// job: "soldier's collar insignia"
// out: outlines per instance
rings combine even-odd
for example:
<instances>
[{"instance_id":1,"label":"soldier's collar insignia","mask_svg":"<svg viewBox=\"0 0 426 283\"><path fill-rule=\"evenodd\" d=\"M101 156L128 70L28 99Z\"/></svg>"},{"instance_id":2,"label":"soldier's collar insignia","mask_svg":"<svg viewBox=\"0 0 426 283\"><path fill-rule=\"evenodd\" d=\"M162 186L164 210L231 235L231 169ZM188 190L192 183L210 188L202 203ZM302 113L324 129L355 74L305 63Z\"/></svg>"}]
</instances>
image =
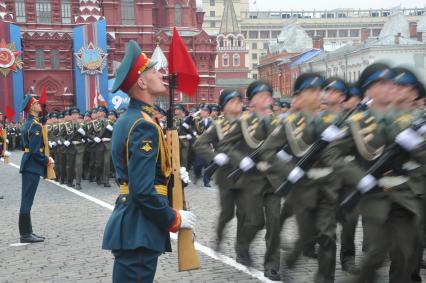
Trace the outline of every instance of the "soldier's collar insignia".
<instances>
[{"instance_id":1,"label":"soldier's collar insignia","mask_svg":"<svg viewBox=\"0 0 426 283\"><path fill-rule=\"evenodd\" d=\"M151 116L155 115L154 114L154 110L152 106L148 105L144 105L141 107L142 111L143 111L150 115Z\"/></svg>"},{"instance_id":2,"label":"soldier's collar insignia","mask_svg":"<svg viewBox=\"0 0 426 283\"><path fill-rule=\"evenodd\" d=\"M153 148L151 145L152 141L150 140L143 140L142 143L141 150L147 153L151 152Z\"/></svg>"}]
</instances>

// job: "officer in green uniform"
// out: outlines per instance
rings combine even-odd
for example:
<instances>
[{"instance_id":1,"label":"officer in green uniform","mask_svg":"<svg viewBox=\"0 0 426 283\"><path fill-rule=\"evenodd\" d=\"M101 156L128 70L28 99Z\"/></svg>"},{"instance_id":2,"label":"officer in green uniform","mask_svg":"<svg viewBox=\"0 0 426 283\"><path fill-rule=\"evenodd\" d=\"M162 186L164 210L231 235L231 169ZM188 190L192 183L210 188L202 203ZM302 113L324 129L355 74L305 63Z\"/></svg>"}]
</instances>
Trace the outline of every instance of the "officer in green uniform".
<instances>
[{"instance_id":1,"label":"officer in green uniform","mask_svg":"<svg viewBox=\"0 0 426 283\"><path fill-rule=\"evenodd\" d=\"M116 179L120 186L120 193L111 216L106 226L102 245L103 249L112 250L114 256L113 283L138 282L153 282L159 255L164 252L170 250L170 244L169 231L175 232L182 228L193 229L195 224L195 215L188 211L176 211L169 206L167 186L171 172L171 162L161 128L153 119L153 104L158 96L167 93L161 74L153 68L154 64L140 49L136 42L130 41L127 46L124 58L117 71L117 75L112 91L116 92L119 88L130 96L129 107L125 114L118 119L114 127L111 150L116 173Z\"/></svg>"},{"instance_id":2,"label":"officer in green uniform","mask_svg":"<svg viewBox=\"0 0 426 283\"><path fill-rule=\"evenodd\" d=\"M233 219L236 209L237 223L237 230L236 247L240 241L245 241L240 237L244 237L240 230L244 211L242 211L239 201L240 189L230 180L226 177L232 172L232 167L229 163L229 156L223 152L227 152L226 148L223 146L222 141L229 133L236 129L236 124L242 112L242 95L238 90L226 89L221 92L219 99L219 104L224 114L223 118L218 120L200 136L194 144L194 148L197 154L207 160L213 160L219 167L215 174L215 182L219 188L219 192L221 209L218 220L216 235L215 250L219 250L223 237L223 232L227 223ZM230 141L228 144L232 144Z\"/></svg>"},{"instance_id":3,"label":"officer in green uniform","mask_svg":"<svg viewBox=\"0 0 426 283\"><path fill-rule=\"evenodd\" d=\"M24 153L21 160L20 171L22 175L22 191L21 204L19 218L19 225L20 239L21 243L27 243L42 242L45 238L37 235L33 233L31 219L31 210L33 202L41 176L45 176L45 171L48 164L53 164L54 160L44 154L44 147L42 125L39 121L38 117L42 110L38 101L30 95L25 97L22 107L22 111L28 113L29 117L23 126L22 132L22 136L24 148Z\"/></svg>"}]
</instances>

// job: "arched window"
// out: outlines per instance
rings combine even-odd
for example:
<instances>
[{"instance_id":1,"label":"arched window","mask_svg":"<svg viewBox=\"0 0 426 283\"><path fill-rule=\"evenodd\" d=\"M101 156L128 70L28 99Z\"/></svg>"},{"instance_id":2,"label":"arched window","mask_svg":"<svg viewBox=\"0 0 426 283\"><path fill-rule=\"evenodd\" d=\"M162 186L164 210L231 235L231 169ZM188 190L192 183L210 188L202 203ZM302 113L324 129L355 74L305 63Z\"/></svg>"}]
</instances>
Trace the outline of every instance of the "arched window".
<instances>
[{"instance_id":1,"label":"arched window","mask_svg":"<svg viewBox=\"0 0 426 283\"><path fill-rule=\"evenodd\" d=\"M43 69L44 67L44 51L41 49L37 49L36 52L36 68L39 69Z\"/></svg>"},{"instance_id":2,"label":"arched window","mask_svg":"<svg viewBox=\"0 0 426 283\"><path fill-rule=\"evenodd\" d=\"M54 69L58 69L60 68L59 55L59 51L56 49L52 49L51 52L51 68Z\"/></svg>"},{"instance_id":3,"label":"arched window","mask_svg":"<svg viewBox=\"0 0 426 283\"><path fill-rule=\"evenodd\" d=\"M70 24L71 22L71 5L70 0L62 0L61 3L61 7L62 23L66 24Z\"/></svg>"},{"instance_id":4,"label":"arched window","mask_svg":"<svg viewBox=\"0 0 426 283\"><path fill-rule=\"evenodd\" d=\"M240 65L240 55L238 54L234 54L233 57L233 66L235 66L239 67Z\"/></svg>"},{"instance_id":5,"label":"arched window","mask_svg":"<svg viewBox=\"0 0 426 283\"><path fill-rule=\"evenodd\" d=\"M219 47L224 47L224 41L222 37L221 37L218 39L219 43Z\"/></svg>"},{"instance_id":6,"label":"arched window","mask_svg":"<svg viewBox=\"0 0 426 283\"><path fill-rule=\"evenodd\" d=\"M16 0L15 3L16 18L16 22L24 22L26 21L25 8L25 1L23 0Z\"/></svg>"},{"instance_id":7,"label":"arched window","mask_svg":"<svg viewBox=\"0 0 426 283\"><path fill-rule=\"evenodd\" d=\"M181 6L180 4L176 4L175 7L175 25L178 26L182 26L182 15Z\"/></svg>"},{"instance_id":8,"label":"arched window","mask_svg":"<svg viewBox=\"0 0 426 283\"><path fill-rule=\"evenodd\" d=\"M223 66L229 66L229 58L228 54L224 54L223 57Z\"/></svg>"},{"instance_id":9,"label":"arched window","mask_svg":"<svg viewBox=\"0 0 426 283\"><path fill-rule=\"evenodd\" d=\"M134 0L121 0L121 14L122 24L125 25L134 25L135 23L135 15L134 10L135 12L135 7Z\"/></svg>"}]
</instances>

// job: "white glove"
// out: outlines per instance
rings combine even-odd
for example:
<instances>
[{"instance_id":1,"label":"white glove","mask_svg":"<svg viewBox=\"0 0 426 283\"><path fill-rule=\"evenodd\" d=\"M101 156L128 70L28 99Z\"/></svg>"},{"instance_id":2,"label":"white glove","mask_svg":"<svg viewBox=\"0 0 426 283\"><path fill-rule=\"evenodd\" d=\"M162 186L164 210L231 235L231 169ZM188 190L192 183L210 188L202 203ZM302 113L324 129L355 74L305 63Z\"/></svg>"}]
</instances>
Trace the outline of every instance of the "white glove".
<instances>
[{"instance_id":1,"label":"white glove","mask_svg":"<svg viewBox=\"0 0 426 283\"><path fill-rule=\"evenodd\" d=\"M305 173L302 168L298 167L295 167L290 173L288 176L287 180L294 184L299 180L305 175Z\"/></svg>"},{"instance_id":2,"label":"white glove","mask_svg":"<svg viewBox=\"0 0 426 283\"><path fill-rule=\"evenodd\" d=\"M55 162L53 158L51 157L49 157L49 163L51 164L55 164Z\"/></svg>"},{"instance_id":3,"label":"white glove","mask_svg":"<svg viewBox=\"0 0 426 283\"><path fill-rule=\"evenodd\" d=\"M52 142L50 141L48 141L49 148L52 148Z\"/></svg>"},{"instance_id":4,"label":"white glove","mask_svg":"<svg viewBox=\"0 0 426 283\"><path fill-rule=\"evenodd\" d=\"M189 211L179 210L179 213L181 217L181 222L180 229L189 229L193 230L195 228L196 222L196 215Z\"/></svg>"},{"instance_id":5,"label":"white glove","mask_svg":"<svg viewBox=\"0 0 426 283\"><path fill-rule=\"evenodd\" d=\"M86 142L85 139L81 139L81 142L84 143Z\"/></svg>"},{"instance_id":6,"label":"white glove","mask_svg":"<svg viewBox=\"0 0 426 283\"><path fill-rule=\"evenodd\" d=\"M396 136L395 141L398 144L404 149L409 152L414 150L420 146L424 141L424 139L421 135L411 128L407 128Z\"/></svg>"},{"instance_id":7,"label":"white glove","mask_svg":"<svg viewBox=\"0 0 426 283\"><path fill-rule=\"evenodd\" d=\"M4 157L9 157L13 154L11 152L7 151L6 151L3 153Z\"/></svg>"},{"instance_id":8,"label":"white glove","mask_svg":"<svg viewBox=\"0 0 426 283\"><path fill-rule=\"evenodd\" d=\"M192 135L188 134L186 136L187 140L191 140L192 139Z\"/></svg>"},{"instance_id":9,"label":"white glove","mask_svg":"<svg viewBox=\"0 0 426 283\"><path fill-rule=\"evenodd\" d=\"M330 125L328 128L323 131L321 135L321 139L325 141L330 142L337 140L341 135L341 131L338 127L334 125Z\"/></svg>"},{"instance_id":10,"label":"white glove","mask_svg":"<svg viewBox=\"0 0 426 283\"><path fill-rule=\"evenodd\" d=\"M56 142L60 145L62 145L62 144L61 140L59 140Z\"/></svg>"},{"instance_id":11,"label":"white glove","mask_svg":"<svg viewBox=\"0 0 426 283\"><path fill-rule=\"evenodd\" d=\"M180 167L180 177L182 181L186 184L189 184L190 183L189 174L185 167Z\"/></svg>"},{"instance_id":12,"label":"white glove","mask_svg":"<svg viewBox=\"0 0 426 283\"><path fill-rule=\"evenodd\" d=\"M98 137L95 137L94 140L96 143L100 143L101 141L102 140Z\"/></svg>"},{"instance_id":13,"label":"white glove","mask_svg":"<svg viewBox=\"0 0 426 283\"><path fill-rule=\"evenodd\" d=\"M82 135L85 136L86 134L86 133L83 128L79 128L77 131Z\"/></svg>"},{"instance_id":14,"label":"white glove","mask_svg":"<svg viewBox=\"0 0 426 283\"><path fill-rule=\"evenodd\" d=\"M364 194L365 193L369 191L377 185L377 181L375 177L371 175L366 175L358 182L357 186L357 190Z\"/></svg>"},{"instance_id":15,"label":"white glove","mask_svg":"<svg viewBox=\"0 0 426 283\"><path fill-rule=\"evenodd\" d=\"M58 144L54 141L50 143L53 145L51 146L56 146Z\"/></svg>"},{"instance_id":16,"label":"white glove","mask_svg":"<svg viewBox=\"0 0 426 283\"><path fill-rule=\"evenodd\" d=\"M230 159L229 156L224 153L220 153L216 155L213 159L213 160L217 165L222 166L228 163Z\"/></svg>"},{"instance_id":17,"label":"white glove","mask_svg":"<svg viewBox=\"0 0 426 283\"><path fill-rule=\"evenodd\" d=\"M280 150L276 155L279 160L283 161L288 162L292 160L293 156L289 154L285 151L284 150Z\"/></svg>"},{"instance_id":18,"label":"white glove","mask_svg":"<svg viewBox=\"0 0 426 283\"><path fill-rule=\"evenodd\" d=\"M0 159L0 162L4 162L4 158L2 156Z\"/></svg>"},{"instance_id":19,"label":"white glove","mask_svg":"<svg viewBox=\"0 0 426 283\"><path fill-rule=\"evenodd\" d=\"M112 132L113 130L113 128L109 123L108 126L105 128Z\"/></svg>"},{"instance_id":20,"label":"white glove","mask_svg":"<svg viewBox=\"0 0 426 283\"><path fill-rule=\"evenodd\" d=\"M6 140L6 144L9 144L9 140L7 138Z\"/></svg>"},{"instance_id":21,"label":"white glove","mask_svg":"<svg viewBox=\"0 0 426 283\"><path fill-rule=\"evenodd\" d=\"M64 144L66 147L70 146L70 142L69 141L65 141Z\"/></svg>"},{"instance_id":22,"label":"white glove","mask_svg":"<svg viewBox=\"0 0 426 283\"><path fill-rule=\"evenodd\" d=\"M239 168L245 172L246 172L255 166L255 162L249 157L247 157L249 156L245 157L240 161Z\"/></svg>"}]
</instances>

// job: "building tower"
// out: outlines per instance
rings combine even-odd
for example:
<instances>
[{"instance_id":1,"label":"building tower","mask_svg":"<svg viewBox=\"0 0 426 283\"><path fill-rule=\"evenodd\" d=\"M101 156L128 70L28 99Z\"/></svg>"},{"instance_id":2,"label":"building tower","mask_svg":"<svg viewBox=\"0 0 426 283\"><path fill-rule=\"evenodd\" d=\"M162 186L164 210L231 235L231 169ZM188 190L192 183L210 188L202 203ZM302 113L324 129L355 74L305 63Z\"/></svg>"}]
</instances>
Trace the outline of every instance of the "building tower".
<instances>
[{"instance_id":1,"label":"building tower","mask_svg":"<svg viewBox=\"0 0 426 283\"><path fill-rule=\"evenodd\" d=\"M217 49L216 72L216 83L218 92L225 88L245 89L250 81L248 77L249 70L246 66L246 57L248 53L244 36L241 33L240 28L234 8L232 0L224 0L224 10L219 33L217 37Z\"/></svg>"},{"instance_id":2,"label":"building tower","mask_svg":"<svg viewBox=\"0 0 426 283\"><path fill-rule=\"evenodd\" d=\"M0 20L7 21L13 21L13 14L8 11L7 6L4 0L0 0Z\"/></svg>"},{"instance_id":3,"label":"building tower","mask_svg":"<svg viewBox=\"0 0 426 283\"><path fill-rule=\"evenodd\" d=\"M101 6L98 0L79 0L80 4L79 13L80 14L75 17L75 21L78 25L78 23L87 23L94 22L102 18L102 15Z\"/></svg>"}]
</instances>

